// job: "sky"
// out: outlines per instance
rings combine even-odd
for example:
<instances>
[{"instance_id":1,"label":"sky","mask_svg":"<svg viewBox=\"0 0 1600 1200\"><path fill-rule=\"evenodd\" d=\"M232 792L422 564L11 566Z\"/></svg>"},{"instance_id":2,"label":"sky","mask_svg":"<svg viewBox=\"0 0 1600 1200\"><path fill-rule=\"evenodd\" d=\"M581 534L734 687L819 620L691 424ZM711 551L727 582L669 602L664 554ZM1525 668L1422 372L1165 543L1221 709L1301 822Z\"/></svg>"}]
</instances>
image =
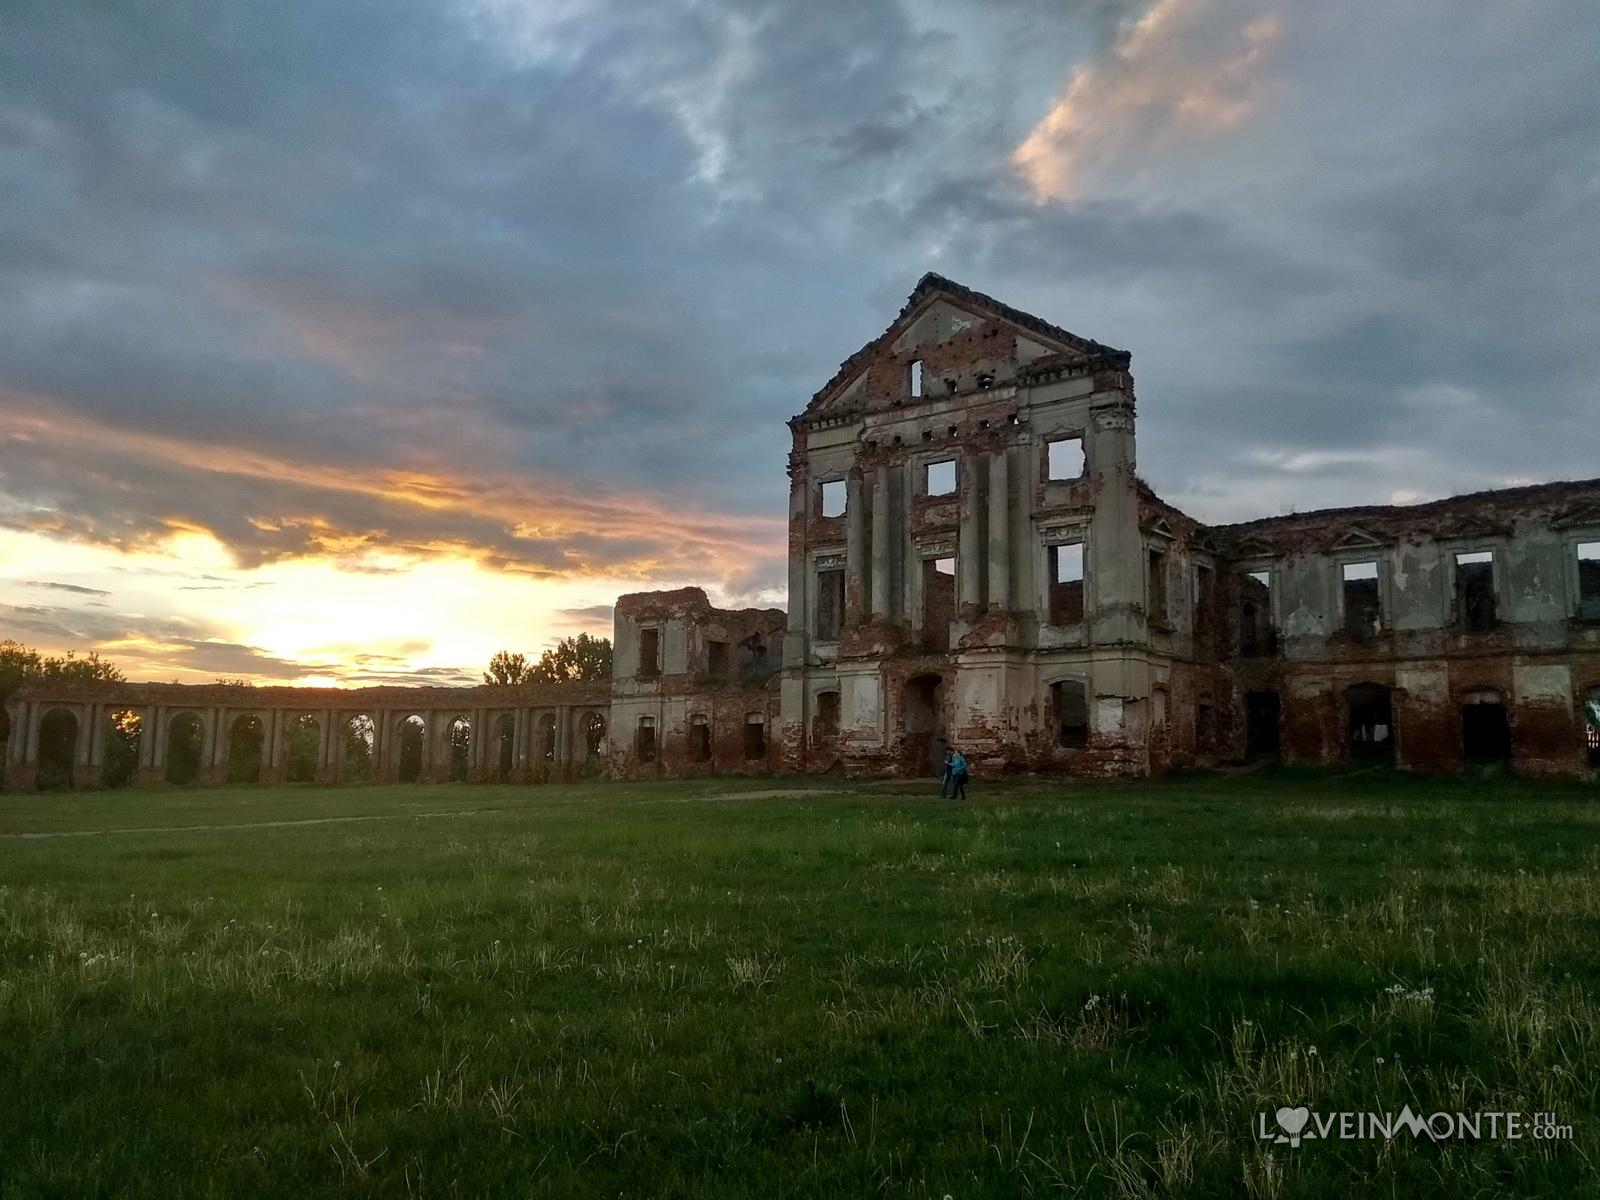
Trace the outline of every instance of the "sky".
<instances>
[{"instance_id":1,"label":"sky","mask_svg":"<svg viewBox=\"0 0 1600 1200\"><path fill-rule=\"evenodd\" d=\"M1600 474L1600 13L1590 0L1296 0L273 0L9 0L0 16L0 635L53 651L99 649L135 678L317 683L472 682L496 649L537 652L573 632L608 633L616 594L700 583L719 604L784 604L787 418L892 316L930 269L1134 355L1141 474L1169 501L1210 522Z\"/></svg>"}]
</instances>

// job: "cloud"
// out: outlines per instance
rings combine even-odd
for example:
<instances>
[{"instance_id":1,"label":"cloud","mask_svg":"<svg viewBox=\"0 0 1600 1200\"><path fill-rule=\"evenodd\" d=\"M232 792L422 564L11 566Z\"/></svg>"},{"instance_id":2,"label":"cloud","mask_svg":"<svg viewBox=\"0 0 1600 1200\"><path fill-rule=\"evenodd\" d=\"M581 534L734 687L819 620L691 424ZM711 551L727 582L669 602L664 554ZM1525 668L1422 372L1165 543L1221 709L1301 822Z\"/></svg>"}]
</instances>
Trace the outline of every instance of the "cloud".
<instances>
[{"instance_id":1,"label":"cloud","mask_svg":"<svg viewBox=\"0 0 1600 1200\"><path fill-rule=\"evenodd\" d=\"M20 586L30 588L54 590L89 596L108 596L113 594L107 590L53 581L23 581Z\"/></svg>"},{"instance_id":2,"label":"cloud","mask_svg":"<svg viewBox=\"0 0 1600 1200\"><path fill-rule=\"evenodd\" d=\"M110 609L36 606L49 593L0 582L3 611L63 647L143 635L153 671L185 658L223 667L259 647L263 670L451 671L491 648L604 628L606 589L703 582L724 600L764 605L784 598L787 417L897 310L916 277L933 268L1135 355L1141 472L1167 497L1213 520L1580 473L1600 458L1595 341L1600 28L1580 2L1106 0L783 4L775 0L358 0L337 6L217 0L200 11L67 2L11 5L0 61L0 532L63 562L22 558L28 576L114 591ZM432 570L464 561L444 599Z\"/></svg>"},{"instance_id":3,"label":"cloud","mask_svg":"<svg viewBox=\"0 0 1600 1200\"><path fill-rule=\"evenodd\" d=\"M1094 186L1095 177L1137 171L1152 157L1170 152L1189 139L1229 129L1243 121L1259 102L1264 86L1262 66L1281 32L1282 16L1246 1L1219 5L1212 0L1157 0L1143 15L1123 29L1103 53L1077 67L1061 97L1014 153L1014 161L1039 201L1079 195Z\"/></svg>"}]
</instances>

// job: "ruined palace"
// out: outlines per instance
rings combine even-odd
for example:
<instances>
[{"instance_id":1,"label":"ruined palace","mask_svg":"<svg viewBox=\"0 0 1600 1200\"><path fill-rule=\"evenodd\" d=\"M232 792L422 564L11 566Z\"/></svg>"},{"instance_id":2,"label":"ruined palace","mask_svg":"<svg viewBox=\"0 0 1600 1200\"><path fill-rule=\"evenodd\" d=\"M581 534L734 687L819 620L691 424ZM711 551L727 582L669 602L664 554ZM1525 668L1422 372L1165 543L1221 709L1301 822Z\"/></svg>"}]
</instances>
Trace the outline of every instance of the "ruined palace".
<instances>
[{"instance_id":1,"label":"ruined palace","mask_svg":"<svg viewBox=\"0 0 1600 1200\"><path fill-rule=\"evenodd\" d=\"M1532 775L1573 778L1600 770L1600 479L1512 488L1413 505L1326 510L1210 527L1163 501L1137 474L1131 357L935 275L925 276L889 328L848 359L791 423L787 609L718 610L698 588L622 596L616 604L611 684L352 690L129 684L58 686L19 693L7 707L7 786L32 787L44 765L78 785L104 778L108 730L137 728L135 777L171 779L179 740L185 778L345 778L355 752L364 778L534 781L588 774L625 778L778 770L927 775L957 745L983 776L1014 770L1134 778L1185 766L1273 757L1321 765L1350 759L1434 772L1495 763ZM258 749L241 766L240 737Z\"/></svg>"}]
</instances>

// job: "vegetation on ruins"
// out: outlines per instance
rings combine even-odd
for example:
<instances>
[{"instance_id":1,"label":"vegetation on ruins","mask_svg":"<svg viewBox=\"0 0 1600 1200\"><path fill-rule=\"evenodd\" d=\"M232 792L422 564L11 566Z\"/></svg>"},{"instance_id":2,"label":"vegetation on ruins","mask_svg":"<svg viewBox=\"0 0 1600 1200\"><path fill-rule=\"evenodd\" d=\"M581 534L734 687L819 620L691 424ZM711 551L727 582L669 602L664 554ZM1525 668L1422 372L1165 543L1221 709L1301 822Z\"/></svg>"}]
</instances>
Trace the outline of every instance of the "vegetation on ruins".
<instances>
[{"instance_id":1,"label":"vegetation on ruins","mask_svg":"<svg viewBox=\"0 0 1600 1200\"><path fill-rule=\"evenodd\" d=\"M44 682L64 682L125 681L125 675L115 664L92 652L80 657L72 650L61 656L47 655L11 639L0 640L0 711L13 694L26 685ZM106 744L106 779L112 787L131 780L136 772L137 724L115 718L111 723ZM66 746L41 744L42 757L54 762L72 759L70 742ZM44 790L64 785L68 778L53 778L49 769L41 771L36 785ZM72 735L72 730L49 725L40 730L41 742ZM11 734L7 722L6 737Z\"/></svg>"},{"instance_id":2,"label":"vegetation on ruins","mask_svg":"<svg viewBox=\"0 0 1600 1200\"><path fill-rule=\"evenodd\" d=\"M939 803L928 784L715 780L596 786L195 789L5 797L0 833L0 1192L22 1196L829 1196L1094 1197L1571 1196L1600 1190L1594 1062L1600 1051L1600 876L1593 786L1271 769L1236 779L1199 774L1127 785L993 780L971 804ZM1257 1122L1298 1103L1316 1111L1551 1111L1574 1139L1261 1142Z\"/></svg>"}]
</instances>

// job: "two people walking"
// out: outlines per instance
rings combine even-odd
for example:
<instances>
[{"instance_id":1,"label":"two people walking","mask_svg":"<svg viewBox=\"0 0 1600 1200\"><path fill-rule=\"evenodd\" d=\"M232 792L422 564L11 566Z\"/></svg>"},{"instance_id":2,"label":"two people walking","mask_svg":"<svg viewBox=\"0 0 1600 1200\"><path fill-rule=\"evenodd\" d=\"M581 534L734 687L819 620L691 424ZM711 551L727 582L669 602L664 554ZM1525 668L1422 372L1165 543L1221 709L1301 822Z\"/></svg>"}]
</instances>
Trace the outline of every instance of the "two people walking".
<instances>
[{"instance_id":1,"label":"two people walking","mask_svg":"<svg viewBox=\"0 0 1600 1200\"><path fill-rule=\"evenodd\" d=\"M944 774L941 786L941 798L951 798L966 799L966 787L969 775L967 758L956 748L952 746L947 751L944 762Z\"/></svg>"}]
</instances>

